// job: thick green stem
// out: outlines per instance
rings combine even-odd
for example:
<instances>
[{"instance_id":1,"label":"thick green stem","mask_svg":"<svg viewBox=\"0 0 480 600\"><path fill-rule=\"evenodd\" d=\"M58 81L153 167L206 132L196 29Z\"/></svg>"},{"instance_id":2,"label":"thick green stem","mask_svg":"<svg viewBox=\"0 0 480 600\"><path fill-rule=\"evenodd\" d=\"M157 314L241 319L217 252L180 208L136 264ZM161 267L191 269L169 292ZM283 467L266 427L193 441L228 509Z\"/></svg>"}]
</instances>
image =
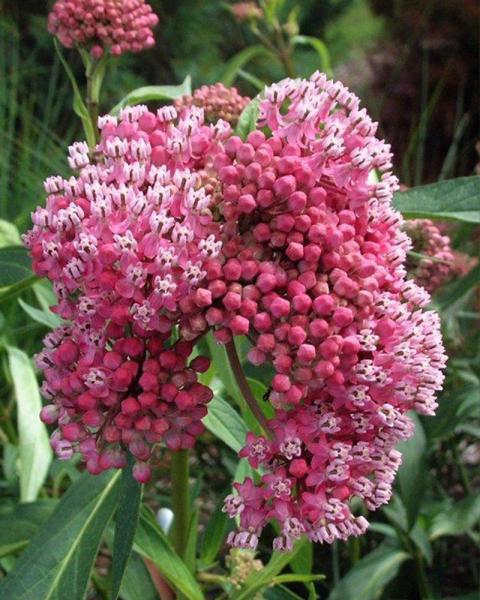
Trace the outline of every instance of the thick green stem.
<instances>
[{"instance_id":1,"label":"thick green stem","mask_svg":"<svg viewBox=\"0 0 480 600\"><path fill-rule=\"evenodd\" d=\"M237 353L234 341L232 340L226 344L227 355L234 375L239 388L248 406L267 435L271 438L271 434L266 417L257 402L249 386Z\"/></svg>"},{"instance_id":2,"label":"thick green stem","mask_svg":"<svg viewBox=\"0 0 480 600\"><path fill-rule=\"evenodd\" d=\"M190 515L189 480L188 450L180 450L172 453L171 472L171 494L172 508L174 513L173 532L173 541L175 549L180 556L183 556L187 546Z\"/></svg>"},{"instance_id":3,"label":"thick green stem","mask_svg":"<svg viewBox=\"0 0 480 600\"><path fill-rule=\"evenodd\" d=\"M418 551L414 551L414 557L417 574L417 581L418 589L420 596L421 600L429 600L434 597L431 592L429 582L425 570L425 566L423 558Z\"/></svg>"}]
</instances>

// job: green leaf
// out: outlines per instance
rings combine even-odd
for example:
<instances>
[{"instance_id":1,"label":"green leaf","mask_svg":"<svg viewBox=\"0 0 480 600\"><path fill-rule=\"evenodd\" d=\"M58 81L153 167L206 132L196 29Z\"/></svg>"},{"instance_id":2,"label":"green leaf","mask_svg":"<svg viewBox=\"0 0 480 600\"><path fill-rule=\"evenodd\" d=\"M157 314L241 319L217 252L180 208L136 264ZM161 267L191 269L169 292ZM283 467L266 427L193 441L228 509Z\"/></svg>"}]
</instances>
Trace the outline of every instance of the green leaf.
<instances>
[{"instance_id":1,"label":"green leaf","mask_svg":"<svg viewBox=\"0 0 480 600\"><path fill-rule=\"evenodd\" d=\"M198 584L183 561L176 553L167 537L149 514L144 510L142 510L134 544L134 550L144 557L152 561L160 572L170 584L180 592L186 595L189 600L204 600L203 594Z\"/></svg>"},{"instance_id":2,"label":"green leaf","mask_svg":"<svg viewBox=\"0 0 480 600\"><path fill-rule=\"evenodd\" d=\"M285 583L296 582L306 583L323 580L325 579L325 575L321 574L317 575L311 574L297 574L293 573L289 574L279 575L273 578L272 583L274 585Z\"/></svg>"},{"instance_id":3,"label":"green leaf","mask_svg":"<svg viewBox=\"0 0 480 600\"><path fill-rule=\"evenodd\" d=\"M394 206L407 218L450 219L475 223L480 223L480 176L471 176L442 181L437 183L416 187L404 192L397 192L394 197Z\"/></svg>"},{"instance_id":4,"label":"green leaf","mask_svg":"<svg viewBox=\"0 0 480 600\"><path fill-rule=\"evenodd\" d=\"M401 498L406 509L409 523L411 527L416 520L425 490L428 471L426 457L426 449L427 443L423 427L418 417L413 413L408 415L415 423L415 432L413 437L406 441L398 444L397 448L402 454L402 463L398 473L397 479Z\"/></svg>"},{"instance_id":5,"label":"green leaf","mask_svg":"<svg viewBox=\"0 0 480 600\"><path fill-rule=\"evenodd\" d=\"M142 485L135 480L133 476L133 468L135 461L131 454L128 452L128 462L127 467L123 469L122 473L116 519L113 547L112 574L112 589L111 596L112 600L116 600L119 592L123 576L130 556L138 523L142 494Z\"/></svg>"},{"instance_id":6,"label":"green leaf","mask_svg":"<svg viewBox=\"0 0 480 600\"><path fill-rule=\"evenodd\" d=\"M187 545L185 549L184 558L185 563L193 575L196 571L196 561L197 547L198 533L199 511L197 507L192 511L191 515L188 533Z\"/></svg>"},{"instance_id":7,"label":"green leaf","mask_svg":"<svg viewBox=\"0 0 480 600\"><path fill-rule=\"evenodd\" d=\"M430 541L443 536L458 535L466 533L480 522L480 494L473 494L454 504L447 509L437 514L433 519L430 529Z\"/></svg>"},{"instance_id":8,"label":"green leaf","mask_svg":"<svg viewBox=\"0 0 480 600\"><path fill-rule=\"evenodd\" d=\"M221 510L223 503L223 498L216 506L210 518L207 523L204 533L202 537L199 560L203 565L208 566L214 562L224 543L226 534L231 521L226 513Z\"/></svg>"},{"instance_id":9,"label":"green leaf","mask_svg":"<svg viewBox=\"0 0 480 600\"><path fill-rule=\"evenodd\" d=\"M282 585L278 585L273 588L269 588L265 591L263 595L266 600L306 600L300 596L292 591L288 588ZM316 593L313 597L313 600L317 599ZM310 595L308 599L310 600Z\"/></svg>"},{"instance_id":10,"label":"green leaf","mask_svg":"<svg viewBox=\"0 0 480 600\"><path fill-rule=\"evenodd\" d=\"M256 127L260 109L261 95L257 95L244 109L241 114L236 127L235 132L242 140L245 140L250 132L256 129Z\"/></svg>"},{"instance_id":11,"label":"green leaf","mask_svg":"<svg viewBox=\"0 0 480 600\"><path fill-rule=\"evenodd\" d=\"M410 557L406 552L383 543L372 552L357 562L339 582L330 594L327 600L378 600L385 586L397 575L400 565Z\"/></svg>"},{"instance_id":12,"label":"green leaf","mask_svg":"<svg viewBox=\"0 0 480 600\"><path fill-rule=\"evenodd\" d=\"M126 107L154 101L158 102L163 101L169 101L174 100L183 96L191 94L191 78L188 74L182 83L176 86L171 85L146 86L135 89L125 96L110 112L113 115L118 115L121 110Z\"/></svg>"},{"instance_id":13,"label":"green leaf","mask_svg":"<svg viewBox=\"0 0 480 600\"><path fill-rule=\"evenodd\" d=\"M16 246L21 244L21 240L18 229L14 224L0 218L0 247Z\"/></svg>"},{"instance_id":14,"label":"green leaf","mask_svg":"<svg viewBox=\"0 0 480 600\"><path fill-rule=\"evenodd\" d=\"M58 502L52 499L45 499L39 501L22 504L18 504L12 509L0 516L0 557L19 552L27 546L33 536L50 515Z\"/></svg>"},{"instance_id":15,"label":"green leaf","mask_svg":"<svg viewBox=\"0 0 480 600\"><path fill-rule=\"evenodd\" d=\"M208 414L201 420L208 430L221 440L228 446L237 452L244 446L247 432L247 427L241 416L224 400L217 393L208 405Z\"/></svg>"},{"instance_id":16,"label":"green leaf","mask_svg":"<svg viewBox=\"0 0 480 600\"><path fill-rule=\"evenodd\" d=\"M399 494L395 492L389 503L382 507L382 511L395 528L400 530L405 533L408 533L409 529L408 515L405 507Z\"/></svg>"},{"instance_id":17,"label":"green leaf","mask_svg":"<svg viewBox=\"0 0 480 600\"><path fill-rule=\"evenodd\" d=\"M27 355L16 347L7 347L9 366L13 381L17 408L17 418L19 437L20 478L20 498L23 503L35 500L46 478L52 457L52 451L46 429L39 416L42 405L38 385L31 362Z\"/></svg>"},{"instance_id":18,"label":"green leaf","mask_svg":"<svg viewBox=\"0 0 480 600\"><path fill-rule=\"evenodd\" d=\"M0 288L11 286L18 284L32 278L33 274L31 268L31 261L26 249L20 246L5 246L0 249Z\"/></svg>"},{"instance_id":19,"label":"green leaf","mask_svg":"<svg viewBox=\"0 0 480 600\"><path fill-rule=\"evenodd\" d=\"M320 58L320 70L324 72L330 78L333 74L331 65L330 54L326 45L323 41L316 37L301 35L296 35L291 38L292 45L308 45L314 49Z\"/></svg>"},{"instance_id":20,"label":"green leaf","mask_svg":"<svg viewBox=\"0 0 480 600\"><path fill-rule=\"evenodd\" d=\"M120 593L122 600L158 600L158 595L153 584L149 573L143 561L137 553L133 552L129 559L125 573L122 582Z\"/></svg>"},{"instance_id":21,"label":"green leaf","mask_svg":"<svg viewBox=\"0 0 480 600\"><path fill-rule=\"evenodd\" d=\"M427 533L418 519L415 525L409 533L409 536L420 551L425 559L429 565L432 565L433 559L433 553L431 545L429 541Z\"/></svg>"},{"instance_id":22,"label":"green leaf","mask_svg":"<svg viewBox=\"0 0 480 600\"><path fill-rule=\"evenodd\" d=\"M8 576L0 582L0 597L19 600L81 600L85 596L91 571L103 533L112 515L116 504L120 479L120 472L108 472L98 476L84 475L68 489L51 516L39 530Z\"/></svg>"},{"instance_id":23,"label":"green leaf","mask_svg":"<svg viewBox=\"0 0 480 600\"><path fill-rule=\"evenodd\" d=\"M312 570L313 564L313 544L304 544L292 559L290 564L293 571L298 574L310 574Z\"/></svg>"},{"instance_id":24,"label":"green leaf","mask_svg":"<svg viewBox=\"0 0 480 600\"><path fill-rule=\"evenodd\" d=\"M246 81L259 91L263 91L267 84L262 80L251 73L242 69L238 70L238 77Z\"/></svg>"},{"instance_id":25,"label":"green leaf","mask_svg":"<svg viewBox=\"0 0 480 600\"><path fill-rule=\"evenodd\" d=\"M230 600L251 600L257 592L270 585L279 574L291 561L304 545L312 543L306 538L302 538L296 542L291 552L287 553L273 552L272 556L269 562L261 571L252 573L245 582L241 590L234 591Z\"/></svg>"},{"instance_id":26,"label":"green leaf","mask_svg":"<svg viewBox=\"0 0 480 600\"><path fill-rule=\"evenodd\" d=\"M49 328L53 329L59 326L65 322L54 313L36 308L25 302L20 298L18 302L23 310L35 321Z\"/></svg>"},{"instance_id":27,"label":"green leaf","mask_svg":"<svg viewBox=\"0 0 480 600\"><path fill-rule=\"evenodd\" d=\"M215 372L218 378L222 383L226 391L235 401L242 410L246 407L246 404L242 394L238 387L226 353L225 346L216 342L216 341L210 332L205 338L207 343Z\"/></svg>"},{"instance_id":28,"label":"green leaf","mask_svg":"<svg viewBox=\"0 0 480 600\"><path fill-rule=\"evenodd\" d=\"M246 47L233 56L226 64L222 75L219 80L226 86L232 86L240 70L255 57L262 56L275 59L274 55L262 45L259 44Z\"/></svg>"}]
</instances>

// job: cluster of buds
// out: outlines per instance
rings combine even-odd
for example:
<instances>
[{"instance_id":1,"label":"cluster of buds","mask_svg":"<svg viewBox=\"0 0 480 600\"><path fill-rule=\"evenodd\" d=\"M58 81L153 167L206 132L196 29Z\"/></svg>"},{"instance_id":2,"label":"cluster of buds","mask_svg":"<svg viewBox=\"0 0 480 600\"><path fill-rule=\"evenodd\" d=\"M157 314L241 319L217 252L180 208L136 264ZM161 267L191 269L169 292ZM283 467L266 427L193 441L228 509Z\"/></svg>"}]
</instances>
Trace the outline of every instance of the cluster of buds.
<instances>
[{"instance_id":1,"label":"cluster of buds","mask_svg":"<svg viewBox=\"0 0 480 600\"><path fill-rule=\"evenodd\" d=\"M255 552L248 550L233 548L231 548L226 558L226 565L230 573L229 580L235 588L240 589L252 572L260 572L264 567L264 566L261 560L255 557ZM263 596L260 592L251 599L253 600L261 600Z\"/></svg>"},{"instance_id":2,"label":"cluster of buds","mask_svg":"<svg viewBox=\"0 0 480 600\"><path fill-rule=\"evenodd\" d=\"M175 107L179 111L186 107L196 106L202 108L204 111L206 122L215 123L220 119L225 121L235 126L243 110L250 101L250 98L241 96L235 87L226 87L221 83L217 83L213 85L205 85L195 90L193 94L185 96L175 101Z\"/></svg>"},{"instance_id":3,"label":"cluster of buds","mask_svg":"<svg viewBox=\"0 0 480 600\"><path fill-rule=\"evenodd\" d=\"M468 256L452 249L449 235L441 231L440 227L427 219L417 219L404 222L404 229L412 241L413 250L423 256L416 258L408 258L406 267L409 273L418 285L424 288L431 294L455 277L465 275L470 269L472 265Z\"/></svg>"},{"instance_id":4,"label":"cluster of buds","mask_svg":"<svg viewBox=\"0 0 480 600\"><path fill-rule=\"evenodd\" d=\"M195 341L209 329L220 344L230 343L235 336L247 336L252 345L247 357L255 365L272 364L274 371L268 396L275 412L263 435L249 434L241 455L262 472L258 484L247 478L225 502L225 512L239 520L240 530L229 535L231 545L254 550L264 525L275 519L281 529L274 548L286 551L304 533L313 541L328 542L364 532L368 521L351 513L351 501L356 496L371 510L389 501L393 479L402 458L394 444L411 436L414 429L406 411L433 414L445 362L437 314L424 310L430 295L408 278L404 263L411 243L390 203L398 182L391 172L390 148L375 137L376 127L349 89L317 72L308 80L285 80L266 89L256 129L242 142L224 119L205 124L203 109L196 106L164 107L155 114L142 107L125 109L118 120L110 116L100 118L101 139L92 158L84 143L71 147L69 163L81 174L66 181L58 177L47 179L48 207L38 209L24 243L31 249L35 272L52 279L59 301L57 312L72 323L70 329L55 333L38 360L46 376L45 394L50 400L43 419L59 424L52 441L61 457L79 449L92 472L123 464L125 447L137 458L136 477L145 481L151 445L163 441L173 448L189 446L199 432L211 392L198 383L196 374L209 366L205 358L186 363ZM181 341L169 342L174 325ZM380 174L380 182L370 181L373 170Z\"/></svg>"},{"instance_id":5,"label":"cluster of buds","mask_svg":"<svg viewBox=\"0 0 480 600\"><path fill-rule=\"evenodd\" d=\"M240 454L263 473L258 485L249 479L236 485L236 494L227 497L224 510L240 521L240 531L230 533L229 540L234 546L255 549L261 530L269 520L275 519L281 528L273 546L279 550L290 550L295 540L305 533L312 541L327 542L363 533L368 521L352 514L350 504L353 497L361 498L370 510L388 502L401 455L393 446L413 434L413 424L405 413L412 409L431 415L436 407L435 394L440 389L445 361L436 313L421 311L429 300L429 294L408 279L403 265L410 242L401 229L402 217L392 209L391 199L398 182L392 174L389 147L375 137L375 125L358 105L358 99L341 85L317 73L308 81L287 80L266 90L258 124L272 133L266 137L263 129L250 133L246 142L232 136L216 158L223 195L224 273L228 292L207 311L207 318L220 342L238 334L248 335L253 345L248 356L253 365L272 364L275 372L268 397L277 411L263 436L250 434ZM371 183L369 176L373 169L380 173L380 183Z\"/></svg>"},{"instance_id":6,"label":"cluster of buds","mask_svg":"<svg viewBox=\"0 0 480 600\"><path fill-rule=\"evenodd\" d=\"M102 132L93 163L87 144L77 143L69 148L69 164L80 172L76 178L49 177L44 184L48 195L46 207L38 208L32 216L34 228L23 237L32 254L34 272L51 280L59 302L54 311L72 324L45 339L46 350L37 359L46 376L45 395L51 402L42 415L47 423L59 422L51 441L59 456L68 457L75 448L83 454L91 471L124 464L124 456L119 447L120 442L143 464L135 469L139 479L144 480L149 472L144 463L150 456L150 446L163 438L171 448L191 447L195 436L203 430L201 422L211 391L197 383L195 373L209 368L207 359L197 358L187 367L193 341L205 328L196 326L204 297L199 296L199 287L208 274L221 272L219 228L211 216L212 199L201 182L202 152L219 144L218 134L229 129L204 125L201 109L187 109L179 119L173 107L162 108L155 114L140 106L123 110L119 119L107 115L98 121ZM167 345L173 327L180 323L187 334L173 348Z\"/></svg>"},{"instance_id":7,"label":"cluster of buds","mask_svg":"<svg viewBox=\"0 0 480 600\"><path fill-rule=\"evenodd\" d=\"M158 17L152 10L151 6L144 0L57 0L53 7L48 19L48 29L65 47L70 48L77 46L88 48L94 58L101 58L106 48L112 55L119 55L125 52L138 52L153 46L155 42L152 28L158 24Z\"/></svg>"}]
</instances>

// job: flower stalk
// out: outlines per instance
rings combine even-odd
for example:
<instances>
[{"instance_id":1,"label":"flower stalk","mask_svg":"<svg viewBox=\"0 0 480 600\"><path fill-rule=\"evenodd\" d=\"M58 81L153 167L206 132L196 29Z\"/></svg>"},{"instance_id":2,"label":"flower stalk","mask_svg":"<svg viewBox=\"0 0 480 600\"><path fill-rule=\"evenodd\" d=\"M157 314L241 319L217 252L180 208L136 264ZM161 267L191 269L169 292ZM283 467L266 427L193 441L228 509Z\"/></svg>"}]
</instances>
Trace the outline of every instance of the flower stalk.
<instances>
[{"instance_id":1,"label":"flower stalk","mask_svg":"<svg viewBox=\"0 0 480 600\"><path fill-rule=\"evenodd\" d=\"M227 356L238 386L248 406L254 415L267 436L271 438L271 432L266 417L258 404L249 386L237 353L234 341L232 340L226 344Z\"/></svg>"},{"instance_id":2,"label":"flower stalk","mask_svg":"<svg viewBox=\"0 0 480 600\"><path fill-rule=\"evenodd\" d=\"M172 535L175 549L180 556L183 556L187 545L189 524L190 520L190 507L188 450L185 449L172 452L171 473L171 495L172 507L174 514L173 530Z\"/></svg>"}]
</instances>

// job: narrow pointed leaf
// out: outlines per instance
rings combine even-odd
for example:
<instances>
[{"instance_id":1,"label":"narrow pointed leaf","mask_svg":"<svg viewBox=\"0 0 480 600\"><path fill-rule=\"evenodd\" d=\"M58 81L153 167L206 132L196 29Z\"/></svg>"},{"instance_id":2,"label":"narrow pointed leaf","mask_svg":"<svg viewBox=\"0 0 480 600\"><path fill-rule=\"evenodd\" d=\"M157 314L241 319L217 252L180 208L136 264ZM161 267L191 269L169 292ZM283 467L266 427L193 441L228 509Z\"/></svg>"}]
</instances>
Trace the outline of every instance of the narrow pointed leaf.
<instances>
[{"instance_id":1,"label":"narrow pointed leaf","mask_svg":"<svg viewBox=\"0 0 480 600\"><path fill-rule=\"evenodd\" d=\"M39 491L45 480L52 458L52 451L46 429L39 417L42 404L37 380L29 357L19 349L14 347L7 347L9 366L13 381L17 408L17 420L19 436L20 480L20 499L25 503L36 499Z\"/></svg>"},{"instance_id":2,"label":"narrow pointed leaf","mask_svg":"<svg viewBox=\"0 0 480 600\"><path fill-rule=\"evenodd\" d=\"M256 129L260 108L261 96L257 95L243 110L239 118L235 131L236 135L245 140L250 132Z\"/></svg>"},{"instance_id":3,"label":"narrow pointed leaf","mask_svg":"<svg viewBox=\"0 0 480 600\"><path fill-rule=\"evenodd\" d=\"M214 562L224 543L227 531L231 521L227 514L221 510L223 503L223 498L216 506L211 517L208 521L201 542L199 561L206 567Z\"/></svg>"},{"instance_id":4,"label":"narrow pointed leaf","mask_svg":"<svg viewBox=\"0 0 480 600\"><path fill-rule=\"evenodd\" d=\"M152 561L165 579L177 590L183 594L190 600L204 600L204 596L198 584L183 561L174 550L169 540L146 510L141 513L134 544L134 550L144 557Z\"/></svg>"},{"instance_id":5,"label":"narrow pointed leaf","mask_svg":"<svg viewBox=\"0 0 480 600\"><path fill-rule=\"evenodd\" d=\"M297 35L292 37L292 44L297 45L306 45L311 47L318 54L320 61L320 70L322 71L330 77L332 76L332 69L331 65L330 54L326 45L323 41L316 37L313 36Z\"/></svg>"},{"instance_id":6,"label":"narrow pointed leaf","mask_svg":"<svg viewBox=\"0 0 480 600\"><path fill-rule=\"evenodd\" d=\"M52 329L60 326L64 321L54 313L50 311L41 310L25 302L19 297L18 301L22 309L35 321L47 327Z\"/></svg>"},{"instance_id":7,"label":"narrow pointed leaf","mask_svg":"<svg viewBox=\"0 0 480 600\"><path fill-rule=\"evenodd\" d=\"M426 488L426 480L428 471L426 461L426 449L427 443L425 433L422 425L416 414L409 414L410 418L414 420L415 424L415 432L413 437L406 441L398 444L397 448L402 452L402 463L397 476L400 493L401 498L406 509L410 528L414 524L420 508L422 498Z\"/></svg>"},{"instance_id":8,"label":"narrow pointed leaf","mask_svg":"<svg viewBox=\"0 0 480 600\"><path fill-rule=\"evenodd\" d=\"M86 594L90 575L103 533L113 513L118 497L118 490L121 476L119 472L108 472L96 477L86 474L70 487L51 516L34 536L25 552L21 555L14 568L0 584L0 598L10 598L18 600L83 600Z\"/></svg>"},{"instance_id":9,"label":"narrow pointed leaf","mask_svg":"<svg viewBox=\"0 0 480 600\"><path fill-rule=\"evenodd\" d=\"M133 466L135 462L132 456L128 454L128 466L123 471L120 486L118 506L116 515L115 532L113 546L112 579L112 589L111 596L112 600L116 599L118 595L123 577L131 552L136 531L138 524L142 493L142 486L133 478Z\"/></svg>"},{"instance_id":10,"label":"narrow pointed leaf","mask_svg":"<svg viewBox=\"0 0 480 600\"><path fill-rule=\"evenodd\" d=\"M174 100L183 96L191 94L191 78L188 74L183 82L177 86L171 85L145 86L134 90L125 96L110 112L113 115L118 115L121 110L126 107L154 101L169 101Z\"/></svg>"},{"instance_id":11,"label":"narrow pointed leaf","mask_svg":"<svg viewBox=\"0 0 480 600\"><path fill-rule=\"evenodd\" d=\"M244 446L247 432L247 427L241 416L224 400L217 394L210 402L208 406L208 414L204 417L202 421L209 431L222 440L224 443L237 452Z\"/></svg>"},{"instance_id":12,"label":"narrow pointed leaf","mask_svg":"<svg viewBox=\"0 0 480 600\"><path fill-rule=\"evenodd\" d=\"M383 590L388 583L397 575L400 565L410 557L407 553L397 548L388 546L382 543L379 547L356 563L354 567L342 578L329 595L328 600L376 600L380 597Z\"/></svg>"},{"instance_id":13,"label":"narrow pointed leaf","mask_svg":"<svg viewBox=\"0 0 480 600\"><path fill-rule=\"evenodd\" d=\"M250 61L259 56L274 58L271 52L258 43L257 45L253 45L243 49L233 56L227 63L220 80L225 86L232 86L240 70L250 62Z\"/></svg>"}]
</instances>

